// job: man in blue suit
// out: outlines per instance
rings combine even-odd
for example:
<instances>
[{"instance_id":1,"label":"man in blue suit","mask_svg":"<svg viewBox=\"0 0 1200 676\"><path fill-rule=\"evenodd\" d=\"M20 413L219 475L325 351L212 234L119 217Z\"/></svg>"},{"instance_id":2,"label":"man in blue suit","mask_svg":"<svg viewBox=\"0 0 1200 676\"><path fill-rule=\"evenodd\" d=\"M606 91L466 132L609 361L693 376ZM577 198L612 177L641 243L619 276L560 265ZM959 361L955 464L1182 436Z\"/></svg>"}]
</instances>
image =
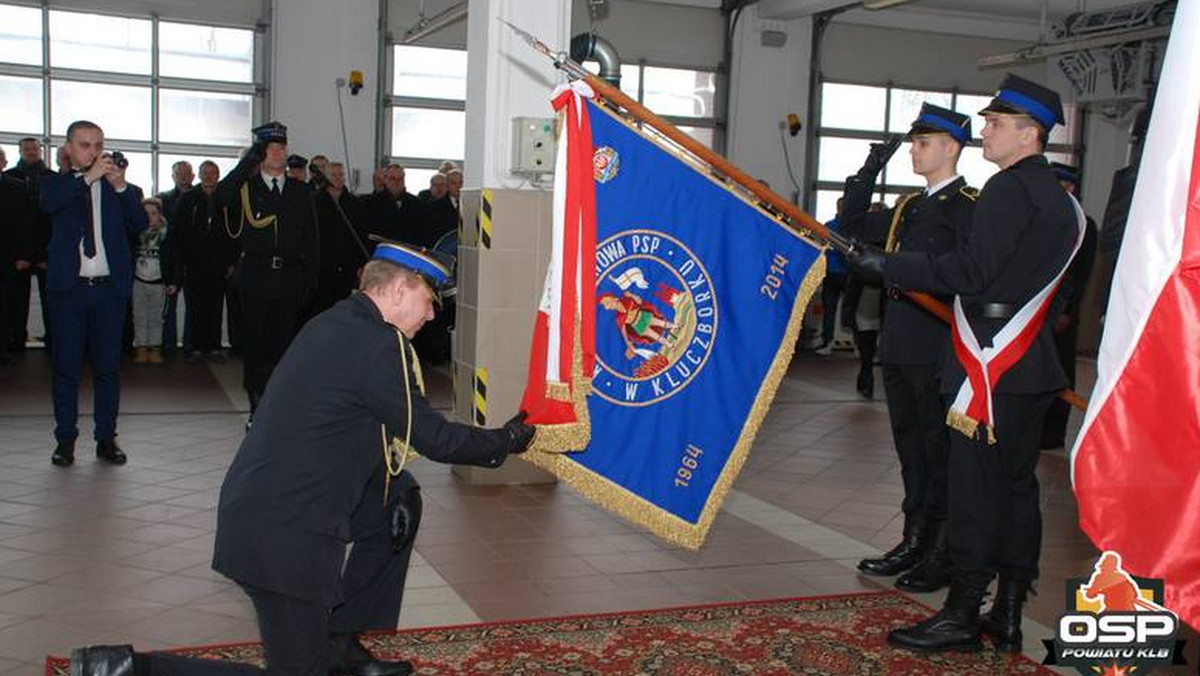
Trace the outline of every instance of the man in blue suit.
<instances>
[{"instance_id":1,"label":"man in blue suit","mask_svg":"<svg viewBox=\"0 0 1200 676\"><path fill-rule=\"evenodd\" d=\"M51 459L55 466L68 466L74 463L74 449L78 431L78 386L85 350L89 355L93 372L96 457L120 466L127 458L115 442L120 390L119 371L125 313L132 286L131 238L148 227L141 189L125 181L125 169L104 152L104 132L94 123L80 120L69 125L65 147L73 170L43 178L39 205L52 219L52 231L48 249L48 288L52 329L55 336L52 352L54 370L53 393L57 445Z\"/></svg>"}]
</instances>

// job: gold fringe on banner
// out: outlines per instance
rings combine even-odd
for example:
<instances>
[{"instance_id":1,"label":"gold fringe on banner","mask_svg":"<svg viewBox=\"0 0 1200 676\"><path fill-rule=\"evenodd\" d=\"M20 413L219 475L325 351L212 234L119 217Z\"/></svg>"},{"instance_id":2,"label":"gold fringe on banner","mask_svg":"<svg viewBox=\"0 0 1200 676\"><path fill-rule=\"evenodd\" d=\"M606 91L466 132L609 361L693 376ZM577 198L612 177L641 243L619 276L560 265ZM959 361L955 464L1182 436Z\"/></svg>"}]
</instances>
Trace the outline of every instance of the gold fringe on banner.
<instances>
[{"instance_id":1,"label":"gold fringe on banner","mask_svg":"<svg viewBox=\"0 0 1200 676\"><path fill-rule=\"evenodd\" d=\"M979 431L979 422L957 411L951 410L947 412L946 425L952 429L970 438L974 439ZM989 425L985 427L987 443L992 446L996 443L996 439L993 426Z\"/></svg>"},{"instance_id":2,"label":"gold fringe on banner","mask_svg":"<svg viewBox=\"0 0 1200 676\"><path fill-rule=\"evenodd\" d=\"M550 398L560 401L571 401L577 422L552 425L537 425L535 436L529 447L531 454L523 457L527 459L533 455L542 454L557 454L583 451L590 442L591 430L590 415L586 398L591 392L591 382L583 376L582 359L582 347L579 341L581 318L577 315L574 320L576 341L573 348L571 384L559 382L546 384L547 394Z\"/></svg>"}]
</instances>

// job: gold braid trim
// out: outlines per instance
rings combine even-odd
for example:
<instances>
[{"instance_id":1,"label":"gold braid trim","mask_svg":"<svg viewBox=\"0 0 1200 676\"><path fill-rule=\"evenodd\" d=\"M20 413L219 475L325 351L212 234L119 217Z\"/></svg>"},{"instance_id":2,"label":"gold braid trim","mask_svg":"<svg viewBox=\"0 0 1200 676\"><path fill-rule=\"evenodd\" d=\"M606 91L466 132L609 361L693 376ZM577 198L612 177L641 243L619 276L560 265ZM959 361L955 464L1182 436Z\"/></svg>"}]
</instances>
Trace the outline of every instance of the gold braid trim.
<instances>
[{"instance_id":1,"label":"gold braid trim","mask_svg":"<svg viewBox=\"0 0 1200 676\"><path fill-rule=\"evenodd\" d=\"M273 214L262 218L257 218L253 217L253 210L249 199L248 182L244 182L241 187L240 192L241 202L244 222L248 223L255 228L260 229L272 226L276 223L277 216ZM241 222L239 222L239 235L241 231Z\"/></svg>"},{"instance_id":2,"label":"gold braid trim","mask_svg":"<svg viewBox=\"0 0 1200 676\"><path fill-rule=\"evenodd\" d=\"M568 454L528 453L521 458L550 472L570 485L593 502L675 545L694 550L702 546L714 520L749 455L753 443L791 361L802 325L805 310L825 275L825 256L817 256L801 284L793 306L790 319L775 357L764 379L734 448L714 486L697 523L693 524L682 519L576 462Z\"/></svg>"},{"instance_id":3,"label":"gold braid trim","mask_svg":"<svg viewBox=\"0 0 1200 676\"><path fill-rule=\"evenodd\" d=\"M901 196L893 208L893 213L885 246L885 252L893 252L898 250L898 242L896 238L896 233L900 222L903 216L903 211L908 202L924 194L921 192L914 192Z\"/></svg>"},{"instance_id":4,"label":"gold braid trim","mask_svg":"<svg viewBox=\"0 0 1200 676\"><path fill-rule=\"evenodd\" d=\"M420 457L419 453L411 444L412 416L412 396L408 379L408 358L411 358L413 378L421 395L426 394L417 352L410 342L406 347L401 331L396 331L404 376L408 423L404 439L393 437L389 443L385 424L380 426L385 468L385 481L384 502L386 506L391 479L400 475L407 462Z\"/></svg>"},{"instance_id":5,"label":"gold braid trim","mask_svg":"<svg viewBox=\"0 0 1200 676\"><path fill-rule=\"evenodd\" d=\"M947 426L969 438L975 439L979 430L979 422L957 411L951 410L947 412L946 423ZM994 430L994 426L988 424L985 429L986 431L986 440L989 445L994 445L996 441Z\"/></svg>"},{"instance_id":6,"label":"gold braid trim","mask_svg":"<svg viewBox=\"0 0 1200 676\"><path fill-rule=\"evenodd\" d=\"M590 442L591 430L590 415L586 398L591 392L591 382L583 376L582 359L582 345L579 339L581 328L581 318L577 312L574 320L576 341L574 341L572 361L572 374L570 383L550 383L546 385L547 396L560 401L571 401L576 422L550 425L536 425L535 436L529 447L529 451L536 451L524 457L548 454L554 455L585 450Z\"/></svg>"}]
</instances>

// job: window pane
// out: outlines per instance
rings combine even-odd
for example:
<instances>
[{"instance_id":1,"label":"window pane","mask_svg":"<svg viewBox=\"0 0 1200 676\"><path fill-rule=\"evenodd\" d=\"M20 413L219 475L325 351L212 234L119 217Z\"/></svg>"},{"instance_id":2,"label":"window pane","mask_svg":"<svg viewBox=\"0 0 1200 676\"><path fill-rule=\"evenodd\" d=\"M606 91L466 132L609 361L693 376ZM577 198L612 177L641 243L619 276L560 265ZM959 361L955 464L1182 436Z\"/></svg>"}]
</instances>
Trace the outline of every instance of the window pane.
<instances>
[{"instance_id":1,"label":"window pane","mask_svg":"<svg viewBox=\"0 0 1200 676\"><path fill-rule=\"evenodd\" d=\"M984 119L976 113L988 105L993 97L989 96L980 96L974 95L958 94L956 99L955 110L972 116L972 134L974 139L979 139L981 131L985 123Z\"/></svg>"},{"instance_id":2,"label":"window pane","mask_svg":"<svg viewBox=\"0 0 1200 676\"><path fill-rule=\"evenodd\" d=\"M252 109L251 97L246 95L163 89L160 93L160 136L162 141L222 145L247 145L250 140Z\"/></svg>"},{"instance_id":3,"label":"window pane","mask_svg":"<svg viewBox=\"0 0 1200 676\"><path fill-rule=\"evenodd\" d=\"M37 8L6 5L0 5L0 62L4 62L35 65L42 65L42 25L41 10Z\"/></svg>"},{"instance_id":4,"label":"window pane","mask_svg":"<svg viewBox=\"0 0 1200 676\"><path fill-rule=\"evenodd\" d=\"M212 160L219 166L221 178L238 163L238 157L215 157L191 155L159 154L159 161L156 188L156 192L164 192L173 188L174 184L171 174L173 164L181 160L190 162L195 176L193 185L199 185L199 165L206 160Z\"/></svg>"},{"instance_id":5,"label":"window pane","mask_svg":"<svg viewBox=\"0 0 1200 676\"><path fill-rule=\"evenodd\" d=\"M832 83L824 83L822 87L821 126L826 127L861 130L882 131L884 127L884 116L886 104L886 88Z\"/></svg>"},{"instance_id":6,"label":"window pane","mask_svg":"<svg viewBox=\"0 0 1200 676\"><path fill-rule=\"evenodd\" d=\"M819 144L819 159L818 180L842 183L849 176L856 173L863 163L869 150L870 140L856 139L821 137Z\"/></svg>"},{"instance_id":7,"label":"window pane","mask_svg":"<svg viewBox=\"0 0 1200 676\"><path fill-rule=\"evenodd\" d=\"M0 130L7 132L17 132L41 135L43 128L43 114L42 81L38 79L0 76Z\"/></svg>"},{"instance_id":8,"label":"window pane","mask_svg":"<svg viewBox=\"0 0 1200 676\"><path fill-rule=\"evenodd\" d=\"M146 198L152 196L156 190L154 182L150 154L141 152L130 152L121 148L119 143L106 143L106 151L119 150L124 154L129 164L126 170L126 177L127 181L141 188Z\"/></svg>"},{"instance_id":9,"label":"window pane","mask_svg":"<svg viewBox=\"0 0 1200 676\"><path fill-rule=\"evenodd\" d=\"M415 195L424 190L428 190L430 186L430 178L437 173L437 169L405 168L405 185L408 192Z\"/></svg>"},{"instance_id":10,"label":"window pane","mask_svg":"<svg viewBox=\"0 0 1200 676\"><path fill-rule=\"evenodd\" d=\"M163 22L159 24L160 74L164 76L240 82L251 82L253 78L253 58L254 38L253 31L240 29Z\"/></svg>"},{"instance_id":11,"label":"window pane","mask_svg":"<svg viewBox=\"0 0 1200 676\"><path fill-rule=\"evenodd\" d=\"M150 108L150 89L146 87L101 84L58 80L51 83L52 116L52 134L65 134L70 122L81 119L90 120L101 126L107 138L149 140L151 131Z\"/></svg>"},{"instance_id":12,"label":"window pane","mask_svg":"<svg viewBox=\"0 0 1200 676\"><path fill-rule=\"evenodd\" d=\"M922 105L928 103L949 109L951 105L951 93L933 92L915 90L893 89L889 114L889 132L904 133L909 130L914 120L919 116Z\"/></svg>"},{"instance_id":13,"label":"window pane","mask_svg":"<svg viewBox=\"0 0 1200 676\"><path fill-rule=\"evenodd\" d=\"M924 178L914 173L912 169L911 148L912 144L906 141L897 150L887 165L885 179L889 188L897 186L923 188L927 185Z\"/></svg>"},{"instance_id":14,"label":"window pane","mask_svg":"<svg viewBox=\"0 0 1200 676\"><path fill-rule=\"evenodd\" d=\"M965 178L968 185L978 189L982 189L987 180L999 170L997 166L983 158L982 148L976 147L968 147L963 150L958 166L960 174Z\"/></svg>"},{"instance_id":15,"label":"window pane","mask_svg":"<svg viewBox=\"0 0 1200 676\"><path fill-rule=\"evenodd\" d=\"M710 127L677 126L679 129L704 145L710 149L713 149L715 129Z\"/></svg>"},{"instance_id":16,"label":"window pane","mask_svg":"<svg viewBox=\"0 0 1200 676\"><path fill-rule=\"evenodd\" d=\"M1077 160L1074 154L1070 153L1052 152L1046 152L1045 155L1048 161L1062 163L1071 166L1077 166Z\"/></svg>"},{"instance_id":17,"label":"window pane","mask_svg":"<svg viewBox=\"0 0 1200 676\"><path fill-rule=\"evenodd\" d=\"M711 72L657 67L644 67L643 105L660 115L670 115L700 117L710 117L714 115L715 73Z\"/></svg>"},{"instance_id":18,"label":"window pane","mask_svg":"<svg viewBox=\"0 0 1200 676\"><path fill-rule=\"evenodd\" d=\"M620 69L621 80L620 85L621 91L631 98L637 100L638 96L638 88L640 73L640 67L636 64L621 64ZM599 74L600 67L598 62L593 60L587 60L582 64L585 69L594 74Z\"/></svg>"},{"instance_id":19,"label":"window pane","mask_svg":"<svg viewBox=\"0 0 1200 676\"><path fill-rule=\"evenodd\" d=\"M151 74L151 22L144 20L60 11L50 11L50 33L51 65L55 67L142 74Z\"/></svg>"},{"instance_id":20,"label":"window pane","mask_svg":"<svg viewBox=\"0 0 1200 676\"><path fill-rule=\"evenodd\" d=\"M1076 134L1077 126L1075 123L1077 119L1076 110L1076 105L1071 103L1064 103L1063 106L1065 125L1057 125L1049 132L1049 144L1058 144L1073 145L1077 143Z\"/></svg>"},{"instance_id":21,"label":"window pane","mask_svg":"<svg viewBox=\"0 0 1200 676\"><path fill-rule=\"evenodd\" d=\"M393 93L398 96L406 96L465 100L466 90L467 54L465 50L444 49L401 45L394 47L394 66Z\"/></svg>"},{"instance_id":22,"label":"window pane","mask_svg":"<svg viewBox=\"0 0 1200 676\"><path fill-rule=\"evenodd\" d=\"M392 145L390 154L394 156L440 159L450 157L462 157L465 153L465 112L455 111L398 107L393 109L392 122Z\"/></svg>"},{"instance_id":23,"label":"window pane","mask_svg":"<svg viewBox=\"0 0 1200 676\"><path fill-rule=\"evenodd\" d=\"M0 143L0 150L3 150L7 164L4 168L4 170L10 169L14 167L20 158L19 149L16 144Z\"/></svg>"},{"instance_id":24,"label":"window pane","mask_svg":"<svg viewBox=\"0 0 1200 676\"><path fill-rule=\"evenodd\" d=\"M836 216L836 202L842 195L842 191L821 190L816 192L816 209L813 215L816 220L822 223L827 223Z\"/></svg>"}]
</instances>

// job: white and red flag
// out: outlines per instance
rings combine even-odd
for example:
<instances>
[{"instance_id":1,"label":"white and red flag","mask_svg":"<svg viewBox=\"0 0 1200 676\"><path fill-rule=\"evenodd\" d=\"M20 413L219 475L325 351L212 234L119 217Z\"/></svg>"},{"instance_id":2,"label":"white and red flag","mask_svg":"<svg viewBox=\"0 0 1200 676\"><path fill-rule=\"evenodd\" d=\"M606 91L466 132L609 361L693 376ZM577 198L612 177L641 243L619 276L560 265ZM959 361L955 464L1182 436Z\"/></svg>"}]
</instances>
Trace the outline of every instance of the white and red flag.
<instances>
[{"instance_id":1,"label":"white and red flag","mask_svg":"<svg viewBox=\"0 0 1200 676\"><path fill-rule=\"evenodd\" d=\"M520 409L527 414L527 422L539 428L533 449L556 452L584 450L591 434L586 400L595 363L595 277L596 243L594 170L591 131L585 100L595 96L587 83L577 81L559 87L552 97L559 128L555 170L556 179L552 203L552 236L551 259L544 291L536 319L527 384Z\"/></svg>"},{"instance_id":2,"label":"white and red flag","mask_svg":"<svg viewBox=\"0 0 1200 676\"><path fill-rule=\"evenodd\" d=\"M1098 378L1081 432L1072 452L1072 481L1079 505L1081 527L1100 549L1118 551L1131 574L1164 579L1167 606L1194 628L1200 625L1200 287L1200 0L1180 1L1169 42L1125 234L1114 276L1098 363Z\"/></svg>"}]
</instances>

